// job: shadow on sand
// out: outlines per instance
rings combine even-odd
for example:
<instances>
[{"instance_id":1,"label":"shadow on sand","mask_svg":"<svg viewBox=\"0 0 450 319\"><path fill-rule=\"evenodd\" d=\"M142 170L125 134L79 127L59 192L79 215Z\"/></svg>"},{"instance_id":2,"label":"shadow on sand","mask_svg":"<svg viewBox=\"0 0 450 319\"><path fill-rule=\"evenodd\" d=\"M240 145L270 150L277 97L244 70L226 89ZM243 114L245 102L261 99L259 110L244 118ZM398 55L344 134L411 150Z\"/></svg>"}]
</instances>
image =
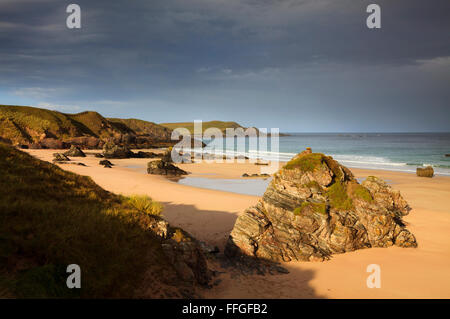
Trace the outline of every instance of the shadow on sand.
<instances>
[{"instance_id":1,"label":"shadow on sand","mask_svg":"<svg viewBox=\"0 0 450 319\"><path fill-rule=\"evenodd\" d=\"M232 213L224 211L201 210L193 205L175 204L168 202L164 202L164 217L171 225L181 227L199 240L203 241L212 246L217 246L220 252L216 258L210 261L210 266L219 274L219 278L210 290L204 293L209 298L326 298L317 294L315 290L310 284L314 277L314 271L301 269L301 263L297 262L280 264L265 260L257 261L252 258L245 260L228 259L223 253L228 238L238 216L238 212Z\"/></svg>"}]
</instances>

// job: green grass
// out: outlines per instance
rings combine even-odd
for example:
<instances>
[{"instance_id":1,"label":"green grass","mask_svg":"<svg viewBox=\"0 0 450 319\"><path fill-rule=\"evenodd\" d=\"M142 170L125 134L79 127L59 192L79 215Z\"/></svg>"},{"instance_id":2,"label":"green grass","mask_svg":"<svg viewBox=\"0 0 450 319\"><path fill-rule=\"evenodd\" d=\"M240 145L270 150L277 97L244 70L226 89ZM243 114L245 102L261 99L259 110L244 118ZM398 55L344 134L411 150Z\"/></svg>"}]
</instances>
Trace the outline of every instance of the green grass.
<instances>
[{"instance_id":1,"label":"green grass","mask_svg":"<svg viewBox=\"0 0 450 319\"><path fill-rule=\"evenodd\" d=\"M303 202L300 207L298 207L293 211L294 215L302 215L305 210L308 209L312 210L312 211L322 215L326 215L327 214L326 205L325 203L317 203L307 202Z\"/></svg>"},{"instance_id":2,"label":"green grass","mask_svg":"<svg viewBox=\"0 0 450 319\"><path fill-rule=\"evenodd\" d=\"M329 187L326 193L326 195L329 201L330 207L334 208L338 210L349 210L353 208L353 204L351 198L348 197L346 189L343 183L339 181L337 181Z\"/></svg>"},{"instance_id":3,"label":"green grass","mask_svg":"<svg viewBox=\"0 0 450 319\"><path fill-rule=\"evenodd\" d=\"M125 198L125 201L139 212L149 215L158 216L160 216L162 211L162 205L158 202L153 201L149 196L141 195L133 195Z\"/></svg>"},{"instance_id":4,"label":"green grass","mask_svg":"<svg viewBox=\"0 0 450 319\"><path fill-rule=\"evenodd\" d=\"M318 182L314 180L309 182L303 185L306 187L309 188L314 188L318 190L321 190L322 189Z\"/></svg>"},{"instance_id":5,"label":"green grass","mask_svg":"<svg viewBox=\"0 0 450 319\"><path fill-rule=\"evenodd\" d=\"M357 198L361 199L367 202L371 203L374 201L372 196L368 190L363 186L355 183L350 186L351 196Z\"/></svg>"},{"instance_id":6,"label":"green grass","mask_svg":"<svg viewBox=\"0 0 450 319\"><path fill-rule=\"evenodd\" d=\"M121 127L122 126L126 127L134 132L139 135L146 135L162 139L170 139L172 130L166 127L157 124L152 122L136 119L129 119L107 118L112 123L117 127Z\"/></svg>"},{"instance_id":7,"label":"green grass","mask_svg":"<svg viewBox=\"0 0 450 319\"><path fill-rule=\"evenodd\" d=\"M156 205L147 198L138 200L128 199L112 194L102 189L88 177L77 175L63 170L52 164L38 160L25 153L0 143L0 295L30 298L63 297L88 297L92 298L113 297L131 297L135 288L142 280L142 274L151 267L156 273L171 267L164 255L159 241L149 229L152 217L146 213L157 213ZM70 264L79 264L82 272L82 289L71 290L66 287L66 267Z\"/></svg>"},{"instance_id":8,"label":"green grass","mask_svg":"<svg viewBox=\"0 0 450 319\"><path fill-rule=\"evenodd\" d=\"M45 109L23 106L18 106L0 105L0 140L8 141L13 144L21 144L37 142L44 133L49 137L57 138L62 140L74 137L89 136L101 138L105 138L121 134L132 134L150 136L156 140L169 141L171 136L171 130L167 128L154 123L135 119L107 119L97 112L91 111L87 111L75 114L68 114Z\"/></svg>"},{"instance_id":9,"label":"green grass","mask_svg":"<svg viewBox=\"0 0 450 319\"><path fill-rule=\"evenodd\" d=\"M295 158L288 162L284 167L284 168L289 170L292 169L299 169L304 172L311 171L312 171L322 164L325 156L323 154L319 153L313 153L309 154L305 154Z\"/></svg>"}]
</instances>

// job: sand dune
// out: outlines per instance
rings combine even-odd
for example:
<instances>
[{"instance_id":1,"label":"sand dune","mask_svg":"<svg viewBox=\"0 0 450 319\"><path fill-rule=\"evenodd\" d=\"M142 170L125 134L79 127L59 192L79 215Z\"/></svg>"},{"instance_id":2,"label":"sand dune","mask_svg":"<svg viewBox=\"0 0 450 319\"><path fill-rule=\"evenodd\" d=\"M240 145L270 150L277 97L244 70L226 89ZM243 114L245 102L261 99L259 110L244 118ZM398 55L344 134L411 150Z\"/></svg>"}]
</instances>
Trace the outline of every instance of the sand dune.
<instances>
[{"instance_id":1,"label":"sand dune","mask_svg":"<svg viewBox=\"0 0 450 319\"><path fill-rule=\"evenodd\" d=\"M411 174L395 172L351 169L359 179L373 174L388 180L394 188L400 190L413 209L404 219L408 224L408 228L416 237L420 247L413 249L408 249L395 247L366 249L335 256L329 261L321 263L291 262L283 265L291 272L286 275L243 275L236 271L221 268L218 264L212 264L217 269L225 272L219 276L222 282L213 288L201 291L206 298L450 298L450 178L438 176L432 179L419 178ZM198 188L178 184L162 177L145 174L146 159L111 160L116 166L110 170L98 165L99 159L90 156L73 160L85 163L87 167L65 164L60 167L80 174L91 176L100 186L112 192L124 194L147 194L165 205L164 216L170 223L182 227L199 239L218 246L222 251L229 233L239 213L257 202L258 197ZM258 173L260 168L250 163L236 164L184 164L179 166L197 176L212 178L239 178L244 173ZM381 288L368 289L366 285L367 272L366 267L370 264L377 264L381 266ZM51 161L54 150L28 150L29 153L41 159Z\"/></svg>"}]
</instances>

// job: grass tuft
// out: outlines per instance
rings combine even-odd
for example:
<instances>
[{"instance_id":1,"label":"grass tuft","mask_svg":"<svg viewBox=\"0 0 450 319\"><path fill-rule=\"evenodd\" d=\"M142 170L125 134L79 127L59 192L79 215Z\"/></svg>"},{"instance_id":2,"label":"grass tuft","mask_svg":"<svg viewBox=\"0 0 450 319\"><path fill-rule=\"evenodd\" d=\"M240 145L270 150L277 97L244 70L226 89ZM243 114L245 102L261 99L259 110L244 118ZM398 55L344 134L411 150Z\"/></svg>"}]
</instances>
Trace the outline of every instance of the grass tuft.
<instances>
[{"instance_id":1,"label":"grass tuft","mask_svg":"<svg viewBox=\"0 0 450 319\"><path fill-rule=\"evenodd\" d=\"M361 199L367 202L372 203L374 200L372 196L368 190L363 186L359 184L352 184L350 188L351 195L352 197Z\"/></svg>"},{"instance_id":2,"label":"grass tuft","mask_svg":"<svg viewBox=\"0 0 450 319\"><path fill-rule=\"evenodd\" d=\"M299 169L305 172L314 170L323 163L324 155L320 153L313 153L309 154L306 154L296 157L287 163L284 167L286 169Z\"/></svg>"},{"instance_id":3,"label":"grass tuft","mask_svg":"<svg viewBox=\"0 0 450 319\"><path fill-rule=\"evenodd\" d=\"M127 201L128 203L139 212L149 215L160 216L162 211L162 205L158 202L153 201L149 196L143 195L133 195L129 197L128 196Z\"/></svg>"},{"instance_id":4,"label":"grass tuft","mask_svg":"<svg viewBox=\"0 0 450 319\"><path fill-rule=\"evenodd\" d=\"M343 183L339 181L337 181L332 185L330 186L326 193L326 195L329 201L330 205L330 207L334 208L338 210L349 210L353 208L353 204L351 198L348 197L346 189Z\"/></svg>"}]
</instances>

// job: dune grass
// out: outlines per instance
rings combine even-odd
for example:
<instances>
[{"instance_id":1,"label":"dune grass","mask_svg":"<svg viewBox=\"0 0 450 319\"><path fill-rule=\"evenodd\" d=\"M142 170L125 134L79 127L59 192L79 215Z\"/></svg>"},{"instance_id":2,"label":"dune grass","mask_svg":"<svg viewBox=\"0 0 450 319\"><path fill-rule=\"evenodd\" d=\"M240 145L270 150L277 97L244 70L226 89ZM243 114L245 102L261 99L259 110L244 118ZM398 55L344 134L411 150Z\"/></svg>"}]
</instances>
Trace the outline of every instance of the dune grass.
<instances>
[{"instance_id":1,"label":"dune grass","mask_svg":"<svg viewBox=\"0 0 450 319\"><path fill-rule=\"evenodd\" d=\"M164 256L160 243L152 232L148 230L151 216L147 213L158 214L161 208L149 198L126 198L109 193L98 186L90 178L65 171L52 164L38 160L25 153L0 143L0 295L29 298L68 297L130 297L148 267L152 266L155 272L171 267ZM82 272L82 288L71 290L66 287L66 267L70 264L79 264Z\"/></svg>"}]
</instances>

